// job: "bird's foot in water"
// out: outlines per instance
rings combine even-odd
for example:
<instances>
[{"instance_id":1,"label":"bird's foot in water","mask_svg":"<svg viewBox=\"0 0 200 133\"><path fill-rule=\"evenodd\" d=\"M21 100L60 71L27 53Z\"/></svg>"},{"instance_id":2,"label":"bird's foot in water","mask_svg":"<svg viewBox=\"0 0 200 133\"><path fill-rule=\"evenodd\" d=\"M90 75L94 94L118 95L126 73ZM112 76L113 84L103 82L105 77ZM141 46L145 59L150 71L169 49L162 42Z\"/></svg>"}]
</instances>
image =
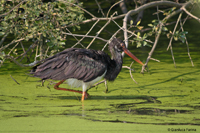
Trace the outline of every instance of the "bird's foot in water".
<instances>
[{"instance_id":1,"label":"bird's foot in water","mask_svg":"<svg viewBox=\"0 0 200 133\"><path fill-rule=\"evenodd\" d=\"M90 95L86 92L82 92L82 97L81 101L83 102L85 98L86 99L90 97Z\"/></svg>"}]
</instances>

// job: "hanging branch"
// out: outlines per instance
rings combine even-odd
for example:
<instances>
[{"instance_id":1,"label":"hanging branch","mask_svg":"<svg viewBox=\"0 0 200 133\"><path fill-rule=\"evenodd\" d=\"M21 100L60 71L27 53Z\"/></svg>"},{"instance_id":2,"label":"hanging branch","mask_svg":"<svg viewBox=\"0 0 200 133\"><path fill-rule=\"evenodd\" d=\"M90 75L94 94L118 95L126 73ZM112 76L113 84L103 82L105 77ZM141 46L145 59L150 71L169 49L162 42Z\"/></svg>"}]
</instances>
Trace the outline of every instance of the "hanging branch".
<instances>
[{"instance_id":1,"label":"hanging branch","mask_svg":"<svg viewBox=\"0 0 200 133\"><path fill-rule=\"evenodd\" d=\"M127 49L128 47L128 40L127 25L128 18L130 15L134 15L138 13L139 13L139 12L151 7L162 5L165 5L177 7L181 7L181 4L175 3L176 2L166 1L157 1L155 2L151 2L141 6L140 7L133 10L130 10L125 16L123 20L124 37L125 42Z\"/></svg>"},{"instance_id":2,"label":"hanging branch","mask_svg":"<svg viewBox=\"0 0 200 133\"><path fill-rule=\"evenodd\" d=\"M176 67L175 58L174 58L172 46L172 42L174 35L175 32L177 28L178 24L181 19L182 13L180 13L175 26L171 37L170 40L167 50L170 48L168 47L170 47L172 58L174 63L175 69Z\"/></svg>"},{"instance_id":3,"label":"hanging branch","mask_svg":"<svg viewBox=\"0 0 200 133\"><path fill-rule=\"evenodd\" d=\"M176 24L172 33L172 35L170 39L169 45L168 45L167 50L167 52L170 46L171 48L173 37L175 36L173 36L177 28L178 24L181 19L182 13L180 13L178 19L177 18Z\"/></svg>"},{"instance_id":4,"label":"hanging branch","mask_svg":"<svg viewBox=\"0 0 200 133\"><path fill-rule=\"evenodd\" d=\"M99 21L100 20L97 20L90 29L85 35L85 36L82 37L76 44L71 47L73 48L74 47L79 43L86 37L88 36L88 35L96 25Z\"/></svg>"},{"instance_id":5,"label":"hanging branch","mask_svg":"<svg viewBox=\"0 0 200 133\"><path fill-rule=\"evenodd\" d=\"M190 54L188 42L186 37L185 36L185 40L187 48L188 55L192 65L194 68L194 65L191 57ZM180 21L181 30L184 31L182 22Z\"/></svg>"},{"instance_id":6,"label":"hanging branch","mask_svg":"<svg viewBox=\"0 0 200 133\"><path fill-rule=\"evenodd\" d=\"M100 36L99 35L103 30L111 21L111 19L108 21L107 22L99 31L98 31L96 35L90 43L86 48L87 50L89 48L96 38L96 37ZM111 16L111 18L117 13L115 11Z\"/></svg>"},{"instance_id":7,"label":"hanging branch","mask_svg":"<svg viewBox=\"0 0 200 133\"><path fill-rule=\"evenodd\" d=\"M106 40L100 37L90 36L86 35L88 36L78 34L74 34L70 33L62 32L62 34L71 35L81 37L85 37L92 38L96 38L105 42L109 41L107 40Z\"/></svg>"},{"instance_id":8,"label":"hanging branch","mask_svg":"<svg viewBox=\"0 0 200 133\"><path fill-rule=\"evenodd\" d=\"M146 66L147 68L147 72L148 70L148 69L147 65L156 47L161 33L163 24L161 21L159 24L159 31L157 33L154 44L150 52L149 51L149 56L147 58L146 62L142 67L141 73L144 73Z\"/></svg>"},{"instance_id":9,"label":"hanging branch","mask_svg":"<svg viewBox=\"0 0 200 133\"><path fill-rule=\"evenodd\" d=\"M96 4L97 4L99 9L101 12L104 18L105 16L105 15L102 9L97 0L95 0Z\"/></svg>"},{"instance_id":10,"label":"hanging branch","mask_svg":"<svg viewBox=\"0 0 200 133\"><path fill-rule=\"evenodd\" d=\"M197 17L193 15L189 12L186 10L185 6L184 6L181 8L184 12L185 10L185 14L186 13L190 16L196 20L200 23L200 18Z\"/></svg>"}]
</instances>

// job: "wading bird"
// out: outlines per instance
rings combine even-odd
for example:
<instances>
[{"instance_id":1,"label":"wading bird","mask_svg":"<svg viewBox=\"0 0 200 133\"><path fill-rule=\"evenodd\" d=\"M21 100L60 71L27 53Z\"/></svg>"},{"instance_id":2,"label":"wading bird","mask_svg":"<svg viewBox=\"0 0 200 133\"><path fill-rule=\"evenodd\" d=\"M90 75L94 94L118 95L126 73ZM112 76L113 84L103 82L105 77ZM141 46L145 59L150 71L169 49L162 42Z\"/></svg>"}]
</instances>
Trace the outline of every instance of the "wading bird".
<instances>
[{"instance_id":1,"label":"wading bird","mask_svg":"<svg viewBox=\"0 0 200 133\"><path fill-rule=\"evenodd\" d=\"M104 78L109 81L114 81L117 76L121 70L123 61L123 58L121 52L124 52L123 51L133 59L142 65L144 65L141 61L134 56L126 47L123 41L119 39L115 38L109 43L109 44L108 48L111 53L112 56L112 60L109 56L109 55L102 51L98 50L87 49L75 48L69 48L63 51L58 53L51 57L47 58L46 59L42 61L42 63L36 66L31 70L31 75L32 73L34 77L38 77L44 80L48 79L57 80L62 80L53 86L55 89L80 93L82 94L82 101L90 95L87 92L87 88L91 87L93 84L103 78ZM81 87L82 85L82 91L72 90L73 89L60 88L59 85L66 81L70 86L75 87Z\"/></svg>"}]
</instances>

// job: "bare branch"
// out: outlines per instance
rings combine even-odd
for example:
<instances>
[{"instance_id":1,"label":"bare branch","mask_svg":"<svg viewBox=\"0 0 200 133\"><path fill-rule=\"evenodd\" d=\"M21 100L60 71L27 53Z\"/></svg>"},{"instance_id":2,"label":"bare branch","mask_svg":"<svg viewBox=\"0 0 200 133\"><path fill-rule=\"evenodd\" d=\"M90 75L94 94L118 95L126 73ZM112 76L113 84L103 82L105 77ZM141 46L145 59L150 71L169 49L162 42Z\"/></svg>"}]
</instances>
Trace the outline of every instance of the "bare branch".
<instances>
[{"instance_id":1,"label":"bare branch","mask_svg":"<svg viewBox=\"0 0 200 133\"><path fill-rule=\"evenodd\" d=\"M150 58L150 59L155 61L159 62L161 61L153 58Z\"/></svg>"},{"instance_id":2,"label":"bare branch","mask_svg":"<svg viewBox=\"0 0 200 133\"><path fill-rule=\"evenodd\" d=\"M105 16L105 15L102 9L97 0L95 0L96 4L98 5L99 9L101 12L104 18Z\"/></svg>"},{"instance_id":3,"label":"bare branch","mask_svg":"<svg viewBox=\"0 0 200 133\"><path fill-rule=\"evenodd\" d=\"M108 9L107 17L108 19L108 16L112 8L116 5L122 2L123 2L123 0L119 0L121 1L117 2L111 6L109 10Z\"/></svg>"},{"instance_id":4,"label":"bare branch","mask_svg":"<svg viewBox=\"0 0 200 133\"><path fill-rule=\"evenodd\" d=\"M96 25L99 21L100 20L97 20L86 34L86 35L82 38L73 46L71 47L74 47L79 43L86 37L87 37L87 36Z\"/></svg>"},{"instance_id":5,"label":"bare branch","mask_svg":"<svg viewBox=\"0 0 200 133\"><path fill-rule=\"evenodd\" d=\"M149 61L156 47L161 33L163 24L161 21L159 24L159 31L157 33L155 41L153 46L150 52L149 51L149 56L147 58L146 62L142 67L141 73L144 73L145 69L146 68Z\"/></svg>"},{"instance_id":6,"label":"bare branch","mask_svg":"<svg viewBox=\"0 0 200 133\"><path fill-rule=\"evenodd\" d=\"M76 39L83 48L85 48L85 46L81 44L74 34L72 34L70 30L69 31L67 27L66 29L71 35L72 36ZM62 33L63 33L63 32L62 31Z\"/></svg>"},{"instance_id":7,"label":"bare branch","mask_svg":"<svg viewBox=\"0 0 200 133\"><path fill-rule=\"evenodd\" d=\"M87 35L88 36L83 35L75 34L70 33L62 32L62 34L71 35L72 36L85 37L92 38L96 38L105 42L109 41L107 40L106 40L100 37L91 36Z\"/></svg>"},{"instance_id":8,"label":"bare branch","mask_svg":"<svg viewBox=\"0 0 200 133\"><path fill-rule=\"evenodd\" d=\"M200 18L199 18L195 16L189 12L187 11L185 7L180 8L184 11L186 12L184 13L186 13L190 16L195 19L200 23Z\"/></svg>"},{"instance_id":9,"label":"bare branch","mask_svg":"<svg viewBox=\"0 0 200 133\"><path fill-rule=\"evenodd\" d=\"M193 67L194 67L194 65L191 57L190 54L188 42L186 37L185 36L186 47L187 45L188 56L190 60ZM181 21L180 20L181 30L184 31L182 24L183 25Z\"/></svg>"},{"instance_id":10,"label":"bare branch","mask_svg":"<svg viewBox=\"0 0 200 133\"><path fill-rule=\"evenodd\" d=\"M11 45L15 43L19 42L23 40L25 40L25 38L20 38L22 39L14 40L5 46L1 48L0 47L0 51L2 51Z\"/></svg>"},{"instance_id":11,"label":"bare branch","mask_svg":"<svg viewBox=\"0 0 200 133\"><path fill-rule=\"evenodd\" d=\"M9 32L6 32L6 33L3 37L0 42L0 47L2 45L7 36L8 36Z\"/></svg>"},{"instance_id":12,"label":"bare branch","mask_svg":"<svg viewBox=\"0 0 200 133\"><path fill-rule=\"evenodd\" d=\"M123 20L124 37L125 41L126 47L128 47L128 41L127 26L127 21L129 16L132 15L139 13L139 12L148 8L161 5L165 5L177 7L181 7L181 4L175 3L176 2L166 1L154 1L156 2L151 2L141 6L140 7L133 10L130 10L126 15Z\"/></svg>"},{"instance_id":13,"label":"bare branch","mask_svg":"<svg viewBox=\"0 0 200 133\"><path fill-rule=\"evenodd\" d=\"M131 74L131 69L130 70L129 68L129 72L132 79L136 84L138 84L133 77L132 72ZM133 61L130 66L130 68L131 68L131 67L133 63Z\"/></svg>"},{"instance_id":14,"label":"bare branch","mask_svg":"<svg viewBox=\"0 0 200 133\"><path fill-rule=\"evenodd\" d=\"M35 61L35 62L28 64L24 64L20 63L16 60L12 57L14 56L6 55L2 57L6 58L4 59L9 59L15 63L16 64L22 67L28 67L36 65L38 62Z\"/></svg>"}]
</instances>

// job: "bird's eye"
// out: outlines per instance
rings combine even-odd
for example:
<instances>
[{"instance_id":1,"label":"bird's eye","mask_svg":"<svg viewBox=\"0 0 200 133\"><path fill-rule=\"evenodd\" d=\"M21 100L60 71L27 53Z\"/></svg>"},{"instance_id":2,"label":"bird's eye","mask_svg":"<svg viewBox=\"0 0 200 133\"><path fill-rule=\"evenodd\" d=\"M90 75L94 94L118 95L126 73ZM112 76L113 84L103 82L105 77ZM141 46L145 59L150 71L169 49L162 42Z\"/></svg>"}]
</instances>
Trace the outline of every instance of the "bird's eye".
<instances>
[{"instance_id":1,"label":"bird's eye","mask_svg":"<svg viewBox=\"0 0 200 133\"><path fill-rule=\"evenodd\" d=\"M125 48L125 44L123 43L119 44L121 45L121 47Z\"/></svg>"}]
</instances>

